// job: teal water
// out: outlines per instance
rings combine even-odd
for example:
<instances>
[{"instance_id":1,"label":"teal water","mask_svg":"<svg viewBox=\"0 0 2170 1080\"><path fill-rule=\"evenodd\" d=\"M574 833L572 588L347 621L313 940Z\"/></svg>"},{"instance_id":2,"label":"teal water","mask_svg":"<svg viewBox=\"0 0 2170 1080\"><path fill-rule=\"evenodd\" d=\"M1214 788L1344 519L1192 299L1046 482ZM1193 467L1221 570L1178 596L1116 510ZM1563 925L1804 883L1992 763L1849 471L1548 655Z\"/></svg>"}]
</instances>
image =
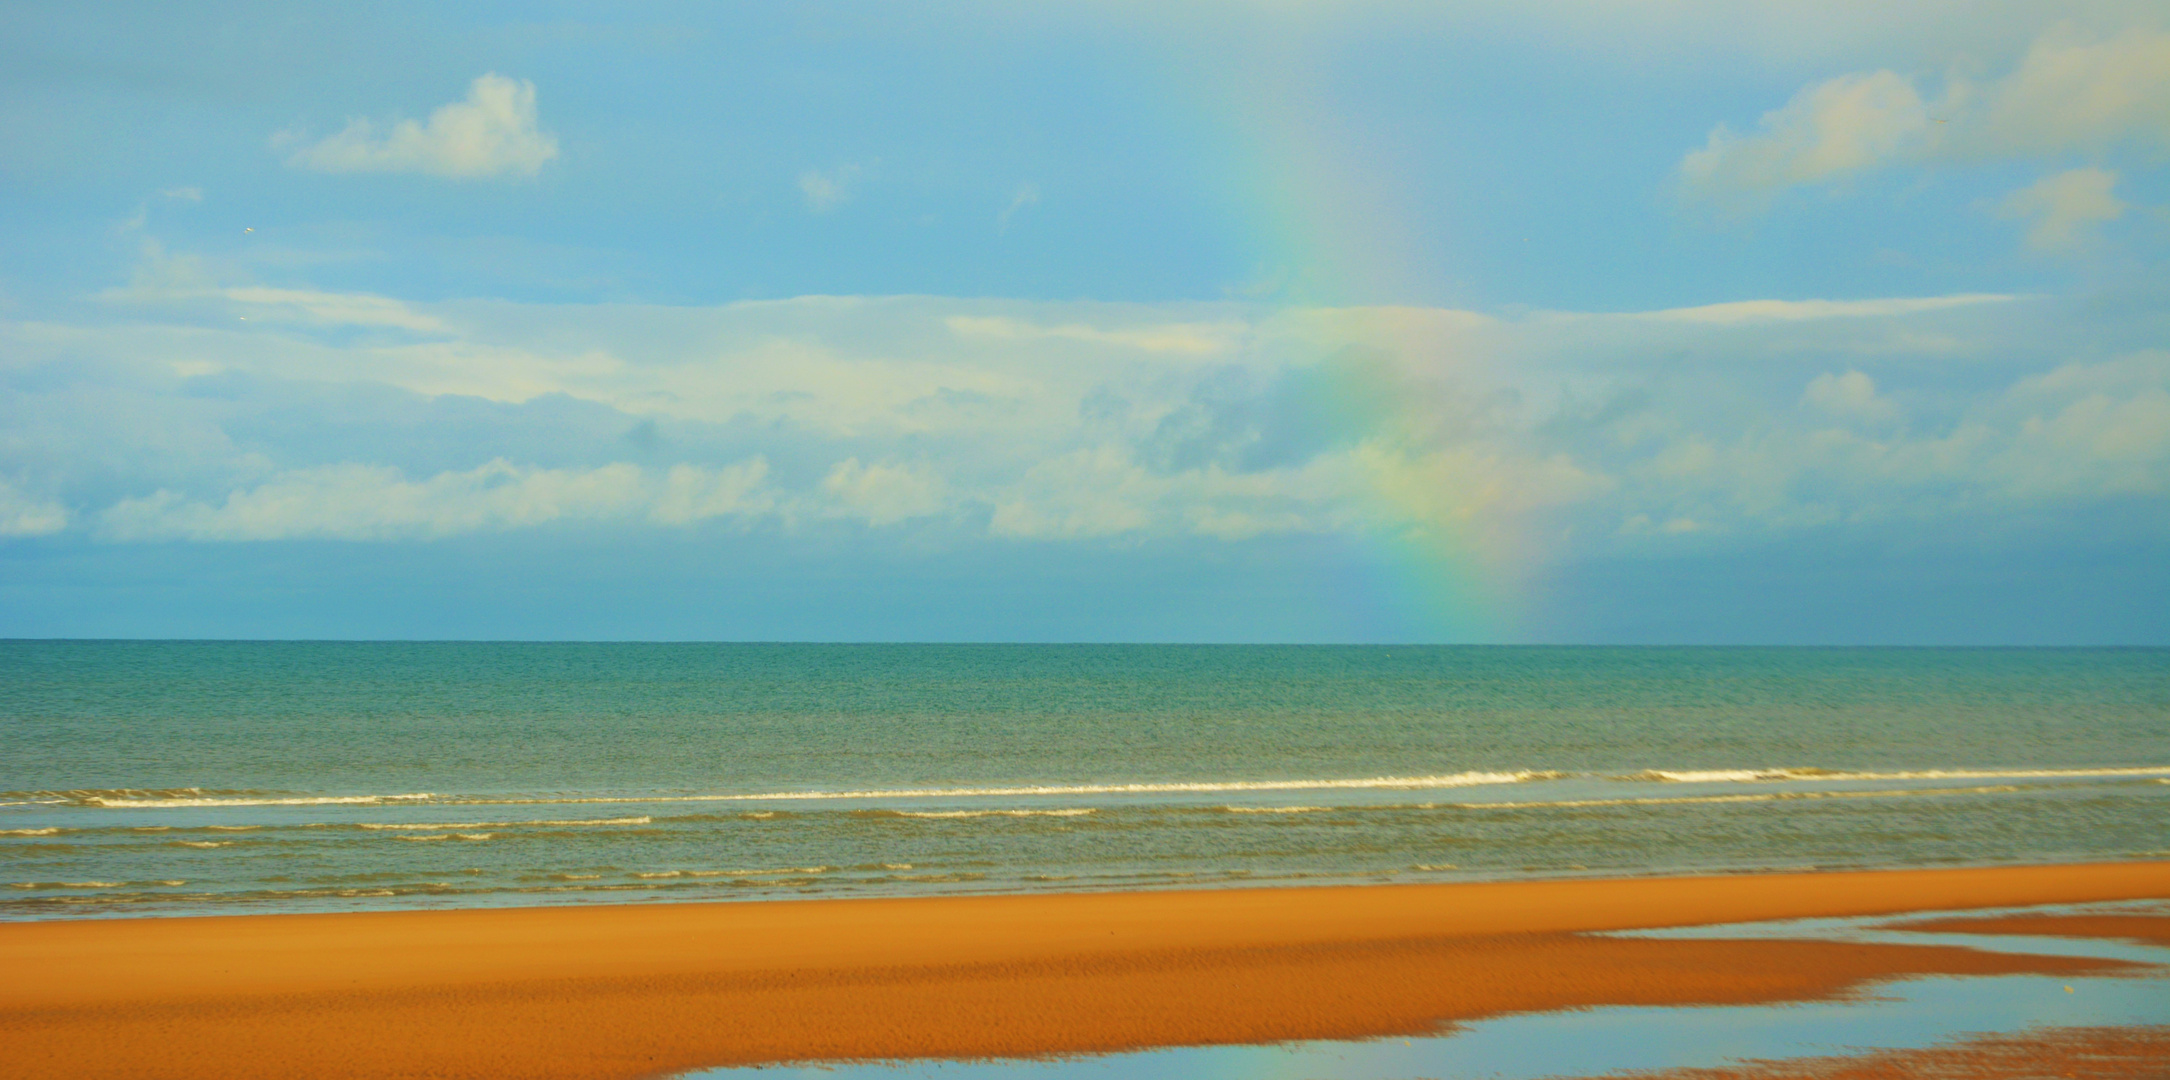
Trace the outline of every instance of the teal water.
<instances>
[{"instance_id":1,"label":"teal water","mask_svg":"<svg viewBox=\"0 0 2170 1080\"><path fill-rule=\"evenodd\" d=\"M1315 647L25 642L0 642L0 918L1362 881L2070 860L2170 855L2170 651Z\"/></svg>"}]
</instances>

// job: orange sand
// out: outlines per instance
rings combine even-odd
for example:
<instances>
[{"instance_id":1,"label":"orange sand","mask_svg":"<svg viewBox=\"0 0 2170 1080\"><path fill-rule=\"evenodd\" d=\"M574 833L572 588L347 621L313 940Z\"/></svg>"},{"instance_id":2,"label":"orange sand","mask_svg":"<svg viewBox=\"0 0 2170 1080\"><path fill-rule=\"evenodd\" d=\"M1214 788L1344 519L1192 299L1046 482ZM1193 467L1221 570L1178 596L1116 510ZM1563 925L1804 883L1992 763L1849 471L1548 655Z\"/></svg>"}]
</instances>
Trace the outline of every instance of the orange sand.
<instances>
[{"instance_id":1,"label":"orange sand","mask_svg":"<svg viewBox=\"0 0 2170 1080\"><path fill-rule=\"evenodd\" d=\"M2170 1062L2170 1027L2145 1026L2126 1028L2068 1028L2008 1036L1981 1036L1944 1046L1910 1050L1881 1051L1851 1056L1750 1062L1731 1068L1669 1070L1649 1073L1613 1074L1606 1080L2042 1080L2049 1077L2082 1080L2159 1080L2166 1075L2165 1062Z\"/></svg>"},{"instance_id":2,"label":"orange sand","mask_svg":"<svg viewBox=\"0 0 2170 1080\"><path fill-rule=\"evenodd\" d=\"M1773 941L1658 941L1581 937L1579 931L2170 896L2170 861L2072 866L1480 884L83 921L0 924L0 1077L641 1077L721 1064L846 1057L1026 1055L1168 1045L1409 1034L1480 1015L1603 1004L1745 1003L1830 996L1872 980L1916 974L2085 973L2123 965L1946 948Z\"/></svg>"}]
</instances>

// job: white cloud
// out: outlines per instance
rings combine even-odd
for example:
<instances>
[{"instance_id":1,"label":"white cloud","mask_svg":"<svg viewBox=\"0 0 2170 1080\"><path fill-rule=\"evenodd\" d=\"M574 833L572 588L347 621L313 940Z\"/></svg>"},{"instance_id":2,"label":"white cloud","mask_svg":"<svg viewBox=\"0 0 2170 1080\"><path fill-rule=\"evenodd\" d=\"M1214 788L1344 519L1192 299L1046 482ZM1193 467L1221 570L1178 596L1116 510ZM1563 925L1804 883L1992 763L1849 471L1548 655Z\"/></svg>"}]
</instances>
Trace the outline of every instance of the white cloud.
<instances>
[{"instance_id":1,"label":"white cloud","mask_svg":"<svg viewBox=\"0 0 2170 1080\"><path fill-rule=\"evenodd\" d=\"M438 107L425 124L407 118L385 128L366 118L352 119L343 131L306 147L288 157L289 165L325 172L411 172L466 179L511 175L532 176L559 153L556 136L538 130L534 84L489 73L475 79L465 100Z\"/></svg>"},{"instance_id":2,"label":"white cloud","mask_svg":"<svg viewBox=\"0 0 2170 1080\"><path fill-rule=\"evenodd\" d=\"M845 165L827 173L814 170L803 171L797 179L797 186L808 210L817 214L831 211L850 199L852 185L861 170L855 165Z\"/></svg>"},{"instance_id":3,"label":"white cloud","mask_svg":"<svg viewBox=\"0 0 2170 1080\"><path fill-rule=\"evenodd\" d=\"M1890 165L2035 159L2078 151L2098 152L2122 145L2170 149L2170 32L2137 26L2114 36L2095 38L2062 27L2039 36L2011 74L1982 84L1954 76L1933 101L1909 77L1887 70L1846 74L1801 89L1787 105L1763 115L1753 133L1739 134L1720 123L1703 147L1686 154L1679 167L1688 194L1737 207L1750 206L1784 188L1828 182Z\"/></svg>"},{"instance_id":4,"label":"white cloud","mask_svg":"<svg viewBox=\"0 0 2170 1080\"><path fill-rule=\"evenodd\" d=\"M1875 382L1871 377L1857 370L1840 374L1824 373L1810 382L1803 394L1803 401L1834 416L1880 422L1896 419L1898 412L1897 404L1878 394Z\"/></svg>"},{"instance_id":5,"label":"white cloud","mask_svg":"<svg viewBox=\"0 0 2170 1080\"><path fill-rule=\"evenodd\" d=\"M443 320L419 312L403 302L383 296L255 287L236 287L219 290L220 296L251 309L251 319L292 319L330 326L386 327L425 332L443 331L447 328Z\"/></svg>"},{"instance_id":6,"label":"white cloud","mask_svg":"<svg viewBox=\"0 0 2170 1080\"><path fill-rule=\"evenodd\" d=\"M2018 298L2008 294L1957 294L1939 297L1889 298L1849 301L1813 300L1750 300L1648 312L1639 317L1662 321L1715 324L1733 324L1772 321L1788 322L1834 318L1885 318L1985 304L2005 303Z\"/></svg>"},{"instance_id":7,"label":"white cloud","mask_svg":"<svg viewBox=\"0 0 2170 1080\"><path fill-rule=\"evenodd\" d=\"M2095 39L2061 27L2037 39L2014 74L1977 92L1981 105L1954 121L1954 151L1985 156L2016 157L2071 150L2100 150L2127 140L2170 150L2170 32L2138 28L2108 39Z\"/></svg>"},{"instance_id":8,"label":"white cloud","mask_svg":"<svg viewBox=\"0 0 2170 1080\"><path fill-rule=\"evenodd\" d=\"M2129 206L2112 193L2118 180L2117 172L2096 168L2081 168L2055 174L2009 196L1997 206L2001 216L2030 222L2026 236L2027 245L2035 250L2052 252L2080 250L2096 239L2096 227L2120 217Z\"/></svg>"},{"instance_id":9,"label":"white cloud","mask_svg":"<svg viewBox=\"0 0 2170 1080\"><path fill-rule=\"evenodd\" d=\"M2101 317L2042 299L1979 296L1750 301L1643 314L1546 313L1516 320L1421 308L1259 310L1235 303L1117 304L827 296L702 308L476 302L418 304L305 290L211 291L207 301L289 312L281 322L159 325L150 301L121 325L96 328L1 323L1 471L62 505L98 507L92 533L110 540L411 539L586 521L615 529L675 527L710 519L799 531L853 520L951 545L981 539L1137 543L1185 537L1234 541L1276 534L1392 534L1471 553L1500 574L1616 544L1733 543L1790 529L2029 513L2113 498L2158 498L2170 472L2170 361L2074 354L2104 336L2075 329ZM436 326L427 342L307 333L319 318ZM177 391L186 375L226 372L215 395ZM1891 341L1935 337L1934 361ZM633 450L643 464L598 465Z\"/></svg>"},{"instance_id":10,"label":"white cloud","mask_svg":"<svg viewBox=\"0 0 2170 1080\"><path fill-rule=\"evenodd\" d=\"M714 470L683 463L672 466L649 510L650 519L665 525L679 525L726 516L758 516L776 509L778 499L766 486L768 464L765 458L758 457Z\"/></svg>"},{"instance_id":11,"label":"white cloud","mask_svg":"<svg viewBox=\"0 0 2170 1080\"><path fill-rule=\"evenodd\" d=\"M23 537L48 535L59 532L67 527L70 517L66 508L58 503L32 497L4 479L0 479L0 537Z\"/></svg>"},{"instance_id":12,"label":"white cloud","mask_svg":"<svg viewBox=\"0 0 2170 1080\"><path fill-rule=\"evenodd\" d=\"M938 473L920 463L862 465L855 456L838 463L822 481L822 490L832 498L839 514L862 517L876 527L940 513L945 507L946 483Z\"/></svg>"},{"instance_id":13,"label":"white cloud","mask_svg":"<svg viewBox=\"0 0 2170 1080\"><path fill-rule=\"evenodd\" d=\"M1689 190L1699 193L1760 193L1824 180L1884 164L1924 136L1930 123L1927 107L1910 81L1889 71L1845 75L1801 90L1786 106L1763 115L1754 134L1736 134L1722 124L1712 132L1705 147L1688 154L1679 168Z\"/></svg>"},{"instance_id":14,"label":"white cloud","mask_svg":"<svg viewBox=\"0 0 2170 1080\"><path fill-rule=\"evenodd\" d=\"M470 470L445 472L414 482L392 467L352 464L285 471L254 487L233 490L221 501L191 500L171 489L120 501L99 515L98 534L108 540L260 541L305 538L356 540L425 539L570 521L644 518L671 526L725 515L765 513L774 504L760 490L767 463L758 459L716 472L682 464L657 480L635 465L620 463L589 469L551 469L519 466L499 459Z\"/></svg>"},{"instance_id":15,"label":"white cloud","mask_svg":"<svg viewBox=\"0 0 2170 1080\"><path fill-rule=\"evenodd\" d=\"M1107 330L1077 323L1046 326L1013 318L957 315L944 319L944 325L959 336L1024 342L1057 340L1116 345L1148 352L1203 355L1224 354L1241 339L1245 327L1240 323L1174 324Z\"/></svg>"}]
</instances>

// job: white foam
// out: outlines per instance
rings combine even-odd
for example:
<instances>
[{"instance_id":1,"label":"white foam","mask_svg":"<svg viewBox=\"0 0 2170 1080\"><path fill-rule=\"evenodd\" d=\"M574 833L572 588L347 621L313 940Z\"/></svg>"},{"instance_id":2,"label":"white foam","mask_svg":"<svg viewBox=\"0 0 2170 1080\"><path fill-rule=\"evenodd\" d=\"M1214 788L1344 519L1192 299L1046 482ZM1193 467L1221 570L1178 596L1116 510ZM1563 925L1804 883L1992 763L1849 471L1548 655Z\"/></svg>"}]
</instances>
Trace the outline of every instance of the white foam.
<instances>
[{"instance_id":1,"label":"white foam","mask_svg":"<svg viewBox=\"0 0 2170 1080\"><path fill-rule=\"evenodd\" d=\"M945 819L960 819L996 816L1020 818L1027 817L1077 817L1097 813L1095 808L1068 808L1064 809L1009 809L987 810L931 811L894 811L896 816L912 818Z\"/></svg>"},{"instance_id":2,"label":"white foam","mask_svg":"<svg viewBox=\"0 0 2170 1080\"><path fill-rule=\"evenodd\" d=\"M1514 801L1419 804L1418 809L1450 808L1484 810L1504 810L1653 805L1709 804L1798 801L1857 798L1923 797L1951 795L2009 793L2025 790L2012 784L1951 788L1924 788L1857 791L1786 791L1717 795L1540 801Z\"/></svg>"},{"instance_id":3,"label":"white foam","mask_svg":"<svg viewBox=\"0 0 2170 1080\"><path fill-rule=\"evenodd\" d=\"M55 835L63 831L57 827L13 829L0 830L0 835L34 837Z\"/></svg>"},{"instance_id":4,"label":"white foam","mask_svg":"<svg viewBox=\"0 0 2170 1080\"><path fill-rule=\"evenodd\" d=\"M172 842L178 845L194 848L209 849L221 848L232 845L234 841L200 841L181 840Z\"/></svg>"},{"instance_id":5,"label":"white foam","mask_svg":"<svg viewBox=\"0 0 2170 1080\"><path fill-rule=\"evenodd\" d=\"M173 798L87 797L83 801L89 804L109 808L141 809L280 806L361 805L424 801L437 797L428 792L393 795L283 797L187 797Z\"/></svg>"},{"instance_id":6,"label":"white foam","mask_svg":"<svg viewBox=\"0 0 2170 1080\"><path fill-rule=\"evenodd\" d=\"M826 866L753 869L694 871L680 870L657 872L636 872L631 876L642 879L708 878L719 877L749 877L816 874L826 872L832 868Z\"/></svg>"},{"instance_id":7,"label":"white foam","mask_svg":"<svg viewBox=\"0 0 2170 1080\"><path fill-rule=\"evenodd\" d=\"M1621 779L1695 783L1736 782L1980 779L2084 779L2159 776L2170 773L2170 766L2122 766L2089 768L2019 767L1995 768L1893 770L1836 770L1808 767L1745 769L1689 770L1647 769Z\"/></svg>"},{"instance_id":8,"label":"white foam","mask_svg":"<svg viewBox=\"0 0 2170 1080\"><path fill-rule=\"evenodd\" d=\"M653 823L651 816L631 816L605 819L553 819L504 822L432 823L356 823L354 827L372 831L447 831L500 829L524 827L566 827L643 825Z\"/></svg>"},{"instance_id":9,"label":"white foam","mask_svg":"<svg viewBox=\"0 0 2170 1080\"><path fill-rule=\"evenodd\" d=\"M1736 782L1789 779L1796 775L1790 770L1777 769L1685 770L1664 770L1650 769L1633 775L1627 778L1689 783Z\"/></svg>"},{"instance_id":10,"label":"white foam","mask_svg":"<svg viewBox=\"0 0 2170 1080\"><path fill-rule=\"evenodd\" d=\"M1226 812L1246 814L1294 814L1329 811L1335 808L1320 806L1245 807L1244 807L1231 805L1220 808Z\"/></svg>"},{"instance_id":11,"label":"white foam","mask_svg":"<svg viewBox=\"0 0 2170 1080\"><path fill-rule=\"evenodd\" d=\"M456 832L456 833L420 834L406 834L395 836L394 839L405 841L442 841L447 840L484 841L492 839L495 834L487 833Z\"/></svg>"},{"instance_id":12,"label":"white foam","mask_svg":"<svg viewBox=\"0 0 2170 1080\"><path fill-rule=\"evenodd\" d=\"M1932 769L1926 770L1875 772L1804 771L1798 778L1805 779L1872 780L1949 779L2046 779L2144 777L2170 774L2170 765L2149 766L2088 768Z\"/></svg>"},{"instance_id":13,"label":"white foam","mask_svg":"<svg viewBox=\"0 0 2170 1080\"><path fill-rule=\"evenodd\" d=\"M1549 771L1473 772L1417 776L1386 776L1350 779L1305 779L1262 781L1184 781L1143 783L1061 784L1012 786L776 792L771 793L674 797L670 799L624 801L742 801L841 800L1047 796L1114 794L1166 794L1359 789L1378 790L1434 789L1559 779L1563 774Z\"/></svg>"}]
</instances>

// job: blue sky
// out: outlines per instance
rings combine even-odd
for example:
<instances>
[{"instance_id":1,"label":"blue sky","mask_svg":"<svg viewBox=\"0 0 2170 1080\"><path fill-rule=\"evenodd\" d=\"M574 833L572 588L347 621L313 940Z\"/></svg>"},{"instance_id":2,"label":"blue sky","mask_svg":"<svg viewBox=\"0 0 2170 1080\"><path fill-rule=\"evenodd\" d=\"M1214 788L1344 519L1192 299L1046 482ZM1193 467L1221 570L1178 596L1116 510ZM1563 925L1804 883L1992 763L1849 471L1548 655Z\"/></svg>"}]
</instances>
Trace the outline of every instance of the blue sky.
<instances>
[{"instance_id":1,"label":"blue sky","mask_svg":"<svg viewBox=\"0 0 2170 1080\"><path fill-rule=\"evenodd\" d=\"M2154 4L1732 4L1595 0L1551 5L1358 3L505 6L7 8L0 20L0 635L1042 640L2170 643L2170 16Z\"/></svg>"}]
</instances>

